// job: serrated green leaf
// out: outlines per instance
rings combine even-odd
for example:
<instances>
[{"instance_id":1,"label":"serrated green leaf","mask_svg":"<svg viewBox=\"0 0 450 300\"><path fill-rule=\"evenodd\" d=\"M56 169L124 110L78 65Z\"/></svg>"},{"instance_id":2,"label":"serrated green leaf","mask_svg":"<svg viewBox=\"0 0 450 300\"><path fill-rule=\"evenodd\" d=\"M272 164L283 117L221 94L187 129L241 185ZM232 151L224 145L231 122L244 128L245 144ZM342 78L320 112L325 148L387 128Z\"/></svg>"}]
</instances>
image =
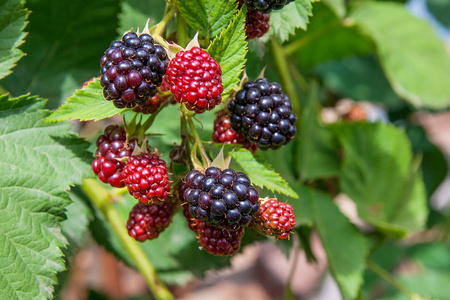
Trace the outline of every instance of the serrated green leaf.
<instances>
[{"instance_id":1,"label":"serrated green leaf","mask_svg":"<svg viewBox=\"0 0 450 300\"><path fill-rule=\"evenodd\" d=\"M271 166L260 156L252 153L249 150L241 148L236 148L232 156L230 167L236 171L238 171L246 173L254 185L266 188L272 191L276 191L287 196L297 199L298 195L279 174L275 172ZM225 158L229 155L236 145L225 145L224 152ZM213 147L207 147L217 155L222 145L216 145Z\"/></svg>"},{"instance_id":2,"label":"serrated green leaf","mask_svg":"<svg viewBox=\"0 0 450 300\"><path fill-rule=\"evenodd\" d=\"M306 32L298 31L296 35L292 38L292 43L287 46L286 49L295 53L300 65L305 68L310 68L324 61L340 59L348 56L366 54L373 50L373 46L370 40L364 36L352 25L347 22L343 22L329 7L322 3L318 2L313 4L314 16Z\"/></svg>"},{"instance_id":3,"label":"serrated green leaf","mask_svg":"<svg viewBox=\"0 0 450 300\"><path fill-rule=\"evenodd\" d=\"M61 233L60 222L65 218L64 214L65 208L70 202L67 190L69 186L80 182L82 177L91 173L90 165L87 161L91 155L86 152L87 143L69 132L71 123L45 124L44 120L50 113L43 109L45 101L36 97L24 96L11 100L5 95L0 97L0 150L3 154L0 159L0 198L0 257L0 287L3 299L44 299L52 297L53 287L56 283L56 273L64 269L64 264L60 247L65 247L66 241Z\"/></svg>"},{"instance_id":4,"label":"serrated green leaf","mask_svg":"<svg viewBox=\"0 0 450 300\"><path fill-rule=\"evenodd\" d=\"M99 74L100 68L100 59L105 51L116 36L117 23L119 10L119 0L88 0L68 1L50 0L46 1L30 0L25 2L27 7L31 12L29 19L27 42L20 48L27 54L18 64L13 73L2 81L2 86L14 96L21 95L26 91L49 99L47 107L56 108L87 80Z\"/></svg>"},{"instance_id":5,"label":"serrated green leaf","mask_svg":"<svg viewBox=\"0 0 450 300\"><path fill-rule=\"evenodd\" d=\"M343 162L341 168L341 179L340 183L342 191L350 197L357 205L359 217L378 228L387 234L395 237L399 237L416 230L423 228L428 213L427 211L425 190L420 172L415 172L410 142L403 131L390 125L379 123L342 123L333 127L339 141L343 148Z\"/></svg>"},{"instance_id":6,"label":"serrated green leaf","mask_svg":"<svg viewBox=\"0 0 450 300\"><path fill-rule=\"evenodd\" d=\"M46 120L48 122L55 122L69 120L78 120L83 121L92 120L96 121L116 115L126 110L126 109L117 109L112 102L104 99L103 93L103 89L100 84L100 80L97 78L82 89L77 90L66 102L49 116Z\"/></svg>"},{"instance_id":7,"label":"serrated green leaf","mask_svg":"<svg viewBox=\"0 0 450 300\"><path fill-rule=\"evenodd\" d=\"M289 4L281 10L275 10L270 13L270 19L269 23L270 27L267 36L274 35L282 42L289 40L289 36L294 34L296 29L300 28L306 31L309 21L309 17L312 16L312 2L315 1L307 0L297 0Z\"/></svg>"},{"instance_id":8,"label":"serrated green leaf","mask_svg":"<svg viewBox=\"0 0 450 300\"><path fill-rule=\"evenodd\" d=\"M209 54L220 64L222 71L222 84L224 89L223 93L226 94L233 88L233 86L239 82L239 78L246 61L245 57L248 50L246 39L245 30L246 8L244 6L226 28L221 31L220 35L216 37L208 48Z\"/></svg>"},{"instance_id":9,"label":"serrated green leaf","mask_svg":"<svg viewBox=\"0 0 450 300\"><path fill-rule=\"evenodd\" d=\"M27 23L26 22L29 12L25 9L23 7L25 1L9 0L0 4L0 76L0 80L7 76L12 72L11 70L24 55L22 51L18 48L23 44L26 35L23 31Z\"/></svg>"},{"instance_id":10,"label":"serrated green leaf","mask_svg":"<svg viewBox=\"0 0 450 300\"><path fill-rule=\"evenodd\" d=\"M366 2L358 4L350 15L358 27L375 41L378 58L387 78L395 92L400 96L415 106L438 109L442 109L450 106L450 71L450 57L443 42L436 34L435 30L425 21L412 16L402 4L386 2Z\"/></svg>"},{"instance_id":11,"label":"serrated green leaf","mask_svg":"<svg viewBox=\"0 0 450 300\"><path fill-rule=\"evenodd\" d=\"M208 41L220 33L223 28L232 20L237 8L237 3L234 1L199 0L192 0L190 1L178 1L177 6L180 12L190 26L195 30L199 30L201 35L205 36Z\"/></svg>"},{"instance_id":12,"label":"serrated green leaf","mask_svg":"<svg viewBox=\"0 0 450 300\"><path fill-rule=\"evenodd\" d=\"M328 194L310 189L306 188L302 188L298 190L301 199L309 203L309 207L314 217L314 223L321 238L325 250L327 254L330 269L340 288L343 299L355 299L363 280L362 276L365 268L365 261L369 251L366 241L363 236L349 220L341 213Z\"/></svg>"}]
</instances>

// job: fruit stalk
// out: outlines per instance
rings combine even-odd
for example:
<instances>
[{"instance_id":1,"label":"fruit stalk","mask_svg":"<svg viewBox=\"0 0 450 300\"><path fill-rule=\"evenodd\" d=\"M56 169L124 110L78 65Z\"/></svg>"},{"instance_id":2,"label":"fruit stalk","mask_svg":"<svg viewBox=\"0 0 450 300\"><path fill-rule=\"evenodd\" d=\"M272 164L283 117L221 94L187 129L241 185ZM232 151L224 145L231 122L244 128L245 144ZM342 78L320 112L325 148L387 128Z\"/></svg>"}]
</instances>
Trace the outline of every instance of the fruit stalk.
<instances>
[{"instance_id":1,"label":"fruit stalk","mask_svg":"<svg viewBox=\"0 0 450 300\"><path fill-rule=\"evenodd\" d=\"M135 240L129 236L123 221L110 200L111 196L108 190L104 188L94 179L83 179L83 190L90 198L96 207L102 212L123 246L147 282L149 287L156 299L167 300L174 299L173 296L164 284L160 280L155 269L145 254Z\"/></svg>"}]
</instances>

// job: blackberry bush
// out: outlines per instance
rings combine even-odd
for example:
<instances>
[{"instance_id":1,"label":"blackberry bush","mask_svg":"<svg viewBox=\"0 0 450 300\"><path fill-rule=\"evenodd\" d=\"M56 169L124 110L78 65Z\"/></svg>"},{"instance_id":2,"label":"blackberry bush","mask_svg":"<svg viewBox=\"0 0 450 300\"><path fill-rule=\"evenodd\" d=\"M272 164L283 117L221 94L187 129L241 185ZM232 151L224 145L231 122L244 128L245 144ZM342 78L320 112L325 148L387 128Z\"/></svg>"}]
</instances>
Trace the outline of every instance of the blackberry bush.
<instances>
[{"instance_id":1,"label":"blackberry bush","mask_svg":"<svg viewBox=\"0 0 450 300\"><path fill-rule=\"evenodd\" d=\"M205 221L219 228L226 228L232 231L248 226L254 214L258 211L259 207L258 199L259 195L255 188L251 185L251 181L246 174L229 169L221 170L216 167L208 167L204 173L197 170L190 171L184 178L184 182L187 186L183 196L189 207L189 211L194 218L201 221Z\"/></svg>"},{"instance_id":2,"label":"blackberry bush","mask_svg":"<svg viewBox=\"0 0 450 300\"><path fill-rule=\"evenodd\" d=\"M131 156L134 148L135 142L126 140L126 134L125 129L117 125L110 125L104 129L104 134L99 136L96 141L97 149L95 155L95 159L92 164L92 170L102 182L107 183L114 187L121 187L125 186L122 175L122 171L125 166L125 162L119 160Z\"/></svg>"},{"instance_id":3,"label":"blackberry bush","mask_svg":"<svg viewBox=\"0 0 450 300\"><path fill-rule=\"evenodd\" d=\"M169 61L166 51L161 45L155 43L151 35L143 33L139 35L132 32L128 32L123 35L122 40L117 40L111 43L110 47L105 51L104 55L101 59L101 82L105 99L113 101L114 105L118 108L133 107L137 105L145 105L150 97L155 96L166 72Z\"/></svg>"},{"instance_id":4,"label":"blackberry bush","mask_svg":"<svg viewBox=\"0 0 450 300\"><path fill-rule=\"evenodd\" d=\"M297 116L292 112L292 105L289 97L283 93L281 87L278 83L270 82L266 78L262 78L255 81L250 81L245 83L242 89L237 92L234 99L229 102L227 107L231 112L230 119L231 127L238 132L242 132L247 139L258 144L258 147L264 150L269 148L273 149L277 149L284 145L288 144L294 137L297 131L295 124L297 120Z\"/></svg>"}]
</instances>

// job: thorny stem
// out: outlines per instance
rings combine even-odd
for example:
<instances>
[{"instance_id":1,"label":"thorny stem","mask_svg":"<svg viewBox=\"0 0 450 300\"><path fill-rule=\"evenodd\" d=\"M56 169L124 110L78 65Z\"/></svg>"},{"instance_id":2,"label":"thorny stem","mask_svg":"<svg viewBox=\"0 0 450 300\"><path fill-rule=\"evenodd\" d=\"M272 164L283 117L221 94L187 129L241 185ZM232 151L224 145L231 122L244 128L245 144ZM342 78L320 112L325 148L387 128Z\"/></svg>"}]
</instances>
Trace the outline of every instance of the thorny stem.
<instances>
[{"instance_id":1,"label":"thorny stem","mask_svg":"<svg viewBox=\"0 0 450 300\"><path fill-rule=\"evenodd\" d=\"M164 284L160 280L155 269L135 240L129 236L126 229L123 221L114 207L111 201L111 195L109 191L101 186L95 179L83 179L82 187L84 191L90 198L95 206L100 210L119 239L122 245L135 264L135 265L147 282L149 287L156 299L167 300L174 299L173 296Z\"/></svg>"},{"instance_id":2,"label":"thorny stem","mask_svg":"<svg viewBox=\"0 0 450 300\"><path fill-rule=\"evenodd\" d=\"M296 93L295 87L292 79L290 75L288 64L286 57L287 57L284 49L276 38L272 36L270 47L271 53L275 63L275 65L281 78L283 88L291 99L292 104L294 113L298 116L300 115L300 103Z\"/></svg>"},{"instance_id":3,"label":"thorny stem","mask_svg":"<svg viewBox=\"0 0 450 300\"><path fill-rule=\"evenodd\" d=\"M368 268L394 287L404 294L411 300L418 300L422 299L420 296L409 289L401 283L393 276L388 272L382 268L380 266L369 260L367 262L367 266Z\"/></svg>"}]
</instances>

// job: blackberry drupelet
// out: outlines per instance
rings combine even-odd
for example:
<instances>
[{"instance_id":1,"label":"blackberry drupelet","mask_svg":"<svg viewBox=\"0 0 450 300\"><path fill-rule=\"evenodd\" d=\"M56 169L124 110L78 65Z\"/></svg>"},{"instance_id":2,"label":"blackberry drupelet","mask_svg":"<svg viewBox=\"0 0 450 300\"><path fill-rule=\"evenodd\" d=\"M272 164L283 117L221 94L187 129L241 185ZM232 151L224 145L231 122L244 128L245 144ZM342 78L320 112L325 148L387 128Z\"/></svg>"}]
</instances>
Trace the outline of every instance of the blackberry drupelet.
<instances>
[{"instance_id":1,"label":"blackberry drupelet","mask_svg":"<svg viewBox=\"0 0 450 300\"><path fill-rule=\"evenodd\" d=\"M149 97L155 96L166 72L169 61L166 51L162 46L154 42L153 38L148 34L138 34L130 32L123 35L122 40L114 41L106 51L101 59L101 84L104 89L103 91L104 97L108 100L112 100L115 106L119 108L134 107L138 104L142 105L146 103Z\"/></svg>"},{"instance_id":2,"label":"blackberry drupelet","mask_svg":"<svg viewBox=\"0 0 450 300\"><path fill-rule=\"evenodd\" d=\"M277 149L284 145L289 143L294 137L297 131L295 125L297 119L296 115L292 112L292 105L289 97L281 91L281 86L277 83L273 83L264 78L260 78L255 81L250 81L244 84L243 89L238 91L235 96L228 104L228 109L231 113L230 118L231 127L238 132L242 132L249 141L257 143L259 148L263 150L270 148Z\"/></svg>"}]
</instances>

